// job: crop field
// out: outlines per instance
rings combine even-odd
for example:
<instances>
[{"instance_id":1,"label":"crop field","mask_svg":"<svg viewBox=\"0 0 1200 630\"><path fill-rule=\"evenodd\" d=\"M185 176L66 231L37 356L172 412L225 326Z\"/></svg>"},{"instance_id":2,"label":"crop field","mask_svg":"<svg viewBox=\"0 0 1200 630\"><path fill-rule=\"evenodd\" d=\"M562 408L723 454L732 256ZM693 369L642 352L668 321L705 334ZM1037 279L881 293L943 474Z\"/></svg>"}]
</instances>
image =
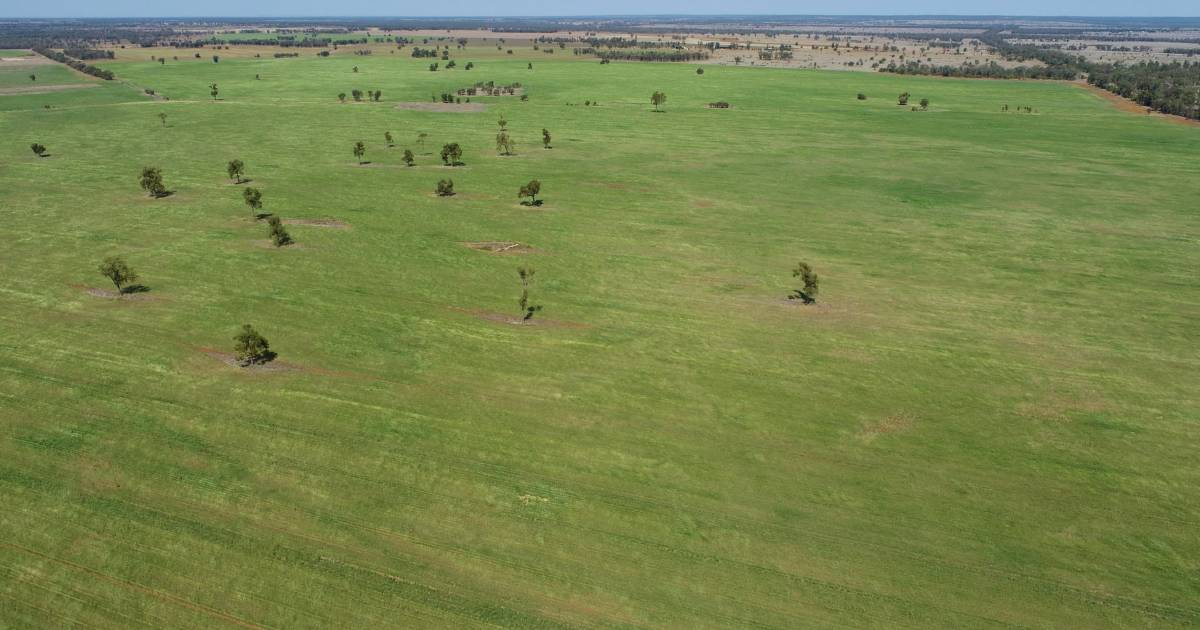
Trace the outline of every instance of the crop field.
<instances>
[{"instance_id":1,"label":"crop field","mask_svg":"<svg viewBox=\"0 0 1200 630\"><path fill-rule=\"evenodd\" d=\"M1200 129L1119 110L1080 86L710 65L599 63L556 52L500 53L492 43L435 72L407 52L280 58L168 51L162 65L141 49L96 64L118 75L92 88L0 97L0 628L598 627L1183 628L1200 625L1200 277ZM233 336L252 323L279 356L262 368L232 366ZM433 108L433 96L485 82L521 83L528 101L510 95ZM262 191L263 212L280 216L296 243L276 249L241 197L248 186ZM119 254L149 290L116 298L98 264ZM817 304L788 301L801 260L820 274ZM518 266L536 269L529 297L543 309L520 324ZM170 196L153 199L138 187L143 166L160 167ZM516 154L497 155L498 118L505 117ZM518 188L540 179L542 206L521 205ZM442 145L461 143L463 167L442 166ZM244 160L247 183L234 184L224 170L231 159ZM382 92L379 102L338 101L356 89ZM896 105L901 92L929 101L928 112ZM457 195L436 197L435 184L449 177ZM469 243L522 244L500 253ZM668 95L660 113L649 102L656 90Z\"/></svg>"}]
</instances>

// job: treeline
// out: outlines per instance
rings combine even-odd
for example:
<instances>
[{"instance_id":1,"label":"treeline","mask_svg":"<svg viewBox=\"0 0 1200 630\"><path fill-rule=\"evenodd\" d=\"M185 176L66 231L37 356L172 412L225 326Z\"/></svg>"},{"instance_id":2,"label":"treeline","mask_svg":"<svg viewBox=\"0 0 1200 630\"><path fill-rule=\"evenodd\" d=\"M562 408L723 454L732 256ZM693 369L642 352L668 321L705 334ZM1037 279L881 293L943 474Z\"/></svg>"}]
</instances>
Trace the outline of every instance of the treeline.
<instances>
[{"instance_id":1,"label":"treeline","mask_svg":"<svg viewBox=\"0 0 1200 630\"><path fill-rule=\"evenodd\" d=\"M81 60L108 59L114 59L116 55L110 50L100 50L85 48L66 48L63 52L66 56Z\"/></svg>"},{"instance_id":2,"label":"treeline","mask_svg":"<svg viewBox=\"0 0 1200 630\"><path fill-rule=\"evenodd\" d=\"M60 52L44 48L34 48L33 50L37 53L59 62L67 65L77 70L89 75L98 77L105 80L112 80L116 77L111 71L102 69L72 58Z\"/></svg>"},{"instance_id":3,"label":"treeline","mask_svg":"<svg viewBox=\"0 0 1200 630\"><path fill-rule=\"evenodd\" d=\"M1088 82L1096 86L1161 112L1200 120L1200 63L1178 62L1167 63L1151 62L1141 62L1133 65L1112 64L1094 65L1089 71Z\"/></svg>"},{"instance_id":4,"label":"treeline","mask_svg":"<svg viewBox=\"0 0 1200 630\"><path fill-rule=\"evenodd\" d=\"M622 60L627 61L662 62L688 62L704 60L709 57L708 53L697 51L677 50L639 49L624 49L620 50L609 50L594 52L602 61ZM585 54L580 51L575 54Z\"/></svg>"},{"instance_id":5,"label":"treeline","mask_svg":"<svg viewBox=\"0 0 1200 630\"><path fill-rule=\"evenodd\" d=\"M987 64L935 65L912 61L900 64L890 63L880 71L900 74L979 78L1012 79L1042 79L1073 80L1079 78L1080 70L1073 66L1027 66L1005 67L995 62Z\"/></svg>"},{"instance_id":6,"label":"treeline","mask_svg":"<svg viewBox=\"0 0 1200 630\"><path fill-rule=\"evenodd\" d=\"M958 66L938 66L912 62L887 65L882 71L895 73L963 77L1073 80L1085 75L1089 83L1161 112L1200 120L1200 64L1188 61L1167 63L1145 62L1130 65L1093 63L1081 56L1060 50L1028 44L1012 44L996 31L990 31L979 38L1005 59L1011 61L1039 61L1045 65L1005 67L993 62L989 64L965 64Z\"/></svg>"}]
</instances>

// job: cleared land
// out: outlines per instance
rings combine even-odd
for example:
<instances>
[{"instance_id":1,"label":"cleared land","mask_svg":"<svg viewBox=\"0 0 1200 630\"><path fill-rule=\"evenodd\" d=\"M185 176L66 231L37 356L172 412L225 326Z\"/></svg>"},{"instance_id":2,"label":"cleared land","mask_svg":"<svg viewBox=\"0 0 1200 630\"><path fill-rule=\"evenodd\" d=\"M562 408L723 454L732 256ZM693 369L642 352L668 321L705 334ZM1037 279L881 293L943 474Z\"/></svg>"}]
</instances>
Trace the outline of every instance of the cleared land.
<instances>
[{"instance_id":1,"label":"cleared land","mask_svg":"<svg viewBox=\"0 0 1200 630\"><path fill-rule=\"evenodd\" d=\"M101 62L131 84L0 98L0 269L0 626L413 627L1181 627L1200 624L1200 474L1194 454L1200 402L1199 176L1200 130L1126 112L1074 85L712 66L612 63L496 54L466 51L476 69L433 72L405 52L323 58ZM223 167L240 157L270 213L354 227L288 226L302 248L270 249ZM524 83L530 101L478 98L488 112L450 115L395 107L484 80ZM140 300L104 298L96 264L110 254L123 254L150 289ZM249 321L281 355L274 370L231 368L232 335ZM820 304L805 308L785 301L797 260L810 261L822 277ZM517 326L517 265L534 265L541 326ZM173 196L151 201L137 187L141 166L160 165ZM542 208L518 206L517 188L535 176L542 181ZM496 156L497 114L506 115L518 155ZM465 168L445 169L436 154L445 141L463 144ZM382 89L383 103L338 104L337 93ZM512 257L463 244L522 243L534 250ZM899 92L932 100L928 113L896 107ZM350 146L361 139L373 168L357 168ZM445 200L430 193L448 175L460 194ZM651 112L652 91L667 92L666 113ZM1036 107L1037 115L1000 112L1003 105ZM35 158L29 143L45 143L53 157ZM417 152L417 167L403 167L403 148ZM541 149L541 128L553 132L553 150Z\"/></svg>"}]
</instances>

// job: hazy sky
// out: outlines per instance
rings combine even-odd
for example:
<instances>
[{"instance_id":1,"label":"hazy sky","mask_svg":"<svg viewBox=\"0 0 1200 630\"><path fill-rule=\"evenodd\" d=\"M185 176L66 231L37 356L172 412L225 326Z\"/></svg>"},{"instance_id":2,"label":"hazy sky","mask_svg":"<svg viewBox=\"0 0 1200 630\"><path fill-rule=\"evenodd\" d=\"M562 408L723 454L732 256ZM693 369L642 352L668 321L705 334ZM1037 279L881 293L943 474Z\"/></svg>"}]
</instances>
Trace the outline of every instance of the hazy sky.
<instances>
[{"instance_id":1,"label":"hazy sky","mask_svg":"<svg viewBox=\"0 0 1200 630\"><path fill-rule=\"evenodd\" d=\"M1128 0L911 0L904 2L877 0L661 0L652 3L641 0L558 0L443 0L431 2L402 2L383 0L182 0L57 0L53 2L35 2L27 0L0 0L0 17L283 16L427 16L550 15L709 14L917 14L1151 16L1200 16L1200 0L1150 0L1135 2Z\"/></svg>"}]
</instances>

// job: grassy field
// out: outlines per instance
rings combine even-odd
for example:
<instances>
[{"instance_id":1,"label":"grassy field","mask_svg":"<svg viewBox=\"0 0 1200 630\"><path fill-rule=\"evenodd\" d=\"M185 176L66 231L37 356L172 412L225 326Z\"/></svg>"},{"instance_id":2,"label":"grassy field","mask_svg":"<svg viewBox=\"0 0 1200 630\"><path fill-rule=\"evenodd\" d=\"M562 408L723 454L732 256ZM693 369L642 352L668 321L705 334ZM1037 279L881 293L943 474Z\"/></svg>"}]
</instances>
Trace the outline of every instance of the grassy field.
<instances>
[{"instance_id":1,"label":"grassy field","mask_svg":"<svg viewBox=\"0 0 1200 630\"><path fill-rule=\"evenodd\" d=\"M478 57L475 70L436 71L402 53L356 57L103 62L122 79L88 90L0 97L0 269L0 627L567 627L1184 628L1200 623L1200 485L1195 446L1200 406L1199 129L1121 112L1076 86L745 68L586 62L569 58ZM231 158L242 158L269 211L288 219L337 219L350 229L289 226L298 244L275 251L223 172ZM485 98L486 113L404 111L395 105L486 80L525 83L530 100ZM218 360L243 322L268 336L282 369L243 371ZM151 290L131 300L94 297L100 259L123 254ZM512 326L493 314L517 316L518 265L535 266L539 326ZM806 308L784 300L799 260L811 262L822 278L819 304ZM137 187L141 166L160 166L173 196L151 201ZM506 257L463 247L463 241L521 241L538 252ZM517 143L517 156L497 157L493 139L502 112ZM444 169L435 154L444 142L462 143L466 167ZM544 207L518 205L519 185L539 177ZM382 103L339 104L337 92L382 89ZM933 102L928 113L896 107L902 91ZM454 177L457 197L432 196L442 177ZM370 165L356 166L351 145L364 140ZM650 111L653 90L669 95L664 114ZM1036 107L1037 114L1001 113L1002 105ZM29 143L45 143L53 157L36 159ZM399 160L406 146L418 154L413 169ZM553 133L553 150L540 148L542 127Z\"/></svg>"}]
</instances>

